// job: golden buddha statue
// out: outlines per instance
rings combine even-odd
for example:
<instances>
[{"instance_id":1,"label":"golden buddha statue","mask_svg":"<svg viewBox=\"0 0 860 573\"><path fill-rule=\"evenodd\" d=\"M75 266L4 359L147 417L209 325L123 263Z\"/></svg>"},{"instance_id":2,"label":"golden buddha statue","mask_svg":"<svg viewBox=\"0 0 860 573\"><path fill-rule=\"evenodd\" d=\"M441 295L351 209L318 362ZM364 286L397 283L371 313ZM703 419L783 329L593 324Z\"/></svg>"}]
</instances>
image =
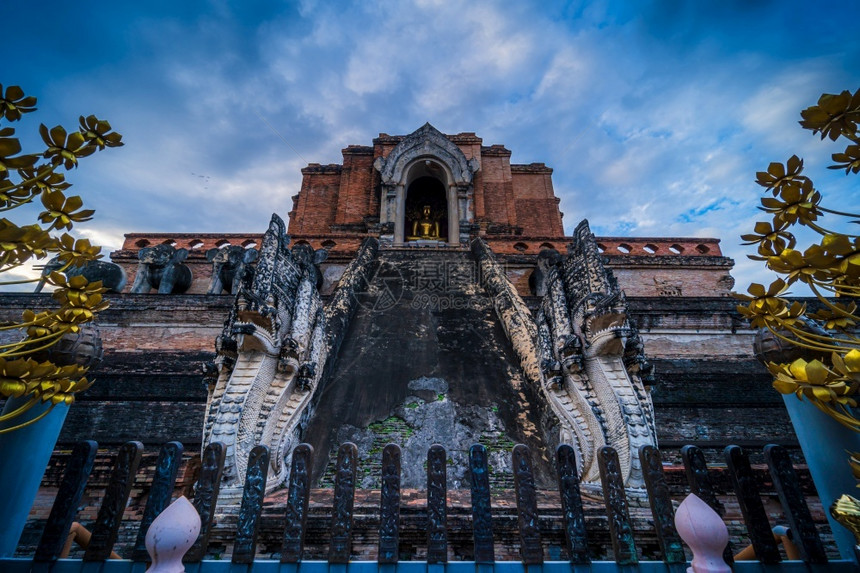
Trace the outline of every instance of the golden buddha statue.
<instances>
[{"instance_id":1,"label":"golden buddha statue","mask_svg":"<svg viewBox=\"0 0 860 573\"><path fill-rule=\"evenodd\" d=\"M431 217L432 213L430 205L424 205L422 209L422 216L418 219L413 221L412 230L412 236L407 238L413 240L424 239L439 239L440 227L439 222L435 220Z\"/></svg>"}]
</instances>

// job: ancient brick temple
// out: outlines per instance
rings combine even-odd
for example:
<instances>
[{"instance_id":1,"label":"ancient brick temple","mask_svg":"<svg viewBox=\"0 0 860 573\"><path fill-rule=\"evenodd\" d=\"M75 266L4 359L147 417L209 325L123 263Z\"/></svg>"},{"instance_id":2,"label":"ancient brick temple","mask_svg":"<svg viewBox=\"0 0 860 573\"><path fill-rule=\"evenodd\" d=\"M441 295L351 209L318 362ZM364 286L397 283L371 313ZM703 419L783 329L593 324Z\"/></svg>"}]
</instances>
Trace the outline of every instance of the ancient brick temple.
<instances>
[{"instance_id":1,"label":"ancient brick temple","mask_svg":"<svg viewBox=\"0 0 860 573\"><path fill-rule=\"evenodd\" d=\"M496 488L510 486L510 447L525 442L534 451L538 483L549 488L553 451L560 442L574 444L584 481L596 481L595 448L608 444L617 448L628 487L641 487L638 446L658 443L667 462L676 464L678 447L693 442L712 455L730 443L751 447L773 442L797 448L782 402L752 354L753 334L733 310L731 260L721 255L718 238L594 237L587 224L588 211L567 214L577 221L566 236L549 166L511 163L512 151L501 145L486 146L474 132L445 136L428 123L408 136L379 135L371 144L343 148L343 164L308 164L285 225L276 214L266 228L245 234L131 233L110 259L125 270L129 282L99 319L106 357L95 373L97 383L80 397L70 412L58 448L87 437L109 448L132 438L154 448L167 440L181 440L191 456L210 440L226 443L228 454L222 496L226 504L237 497L251 446L267 443L274 453L268 489L275 492L285 480L291 449L302 440L316 450L313 478L321 488L330 484L331 461L340 443L355 442L361 459L360 487L374 489L382 446L391 441L403 446L404 487L422 488L427 447L438 442L449 451L449 488L468 488L466 455L472 442L487 446ZM8 306L38 306L43 295L7 295Z\"/></svg>"},{"instance_id":2,"label":"ancient brick temple","mask_svg":"<svg viewBox=\"0 0 860 573\"><path fill-rule=\"evenodd\" d=\"M262 312L285 312L305 330L269 334L299 346L288 358L277 340L267 351L280 357L284 377L269 382L280 388L303 388L270 395L268 402L248 398L259 363L244 363L235 333L194 330L196 347L185 341L186 359L207 356L218 340L217 372L213 364L206 431L236 441L237 451L246 450L265 434L284 456L301 439L328 453L347 439L362 444L361 454L376 454L386 440L410 441L419 457L432 442L443 442L462 455L471 443L483 442L500 452L514 442L526 442L544 453L543 468L558 440L576 442L594 480L593 448L620 440L627 445L631 485L639 484L635 446L659 440L664 448L694 437L712 438L725 431L725 409L717 408L700 417L704 393L692 391L682 380L726 379L733 372L762 372L752 364L749 333L737 334L740 324L730 310L731 260L721 256L718 239L593 237L584 221L572 236L565 236L549 166L511 164L511 151L501 145L486 146L473 132L445 136L428 123L408 136L379 135L371 146L351 145L343 150L343 164L308 164L285 231L276 225L264 236L131 234L112 260L124 267L133 291L144 294L157 288L140 279L150 250L182 252L180 264L192 272L184 294L169 296L178 303L196 299L197 292L221 295L202 299L210 304L240 294L233 317L275 291L270 277L253 279L262 292L252 296L251 282L243 292L236 279L245 267L271 270L275 262L256 261L257 247L295 262L284 275L273 274L296 292L302 279L320 299L278 301L284 308ZM158 352L176 352L178 339L149 325L145 340L165 340ZM274 430L268 421L284 403L293 408ZM238 488L244 461L240 452L230 475ZM326 456L318 456L314 475L325 482ZM237 436L242 423L259 427L256 435ZM202 424L203 401L187 415ZM247 379L242 383L230 368L238 360ZM777 434L788 428L782 415L775 422ZM498 459L498 479L504 481L506 463ZM615 390L601 396L596 379ZM589 339L611 332L615 342ZM626 392L636 396L629 404L618 402ZM211 318L218 327L229 312ZM323 341L313 344L315 327ZM250 420L251 403L260 407ZM232 318L226 328L241 329ZM230 407L220 400L227 391ZM313 307L320 316L305 316Z\"/></svg>"}]
</instances>

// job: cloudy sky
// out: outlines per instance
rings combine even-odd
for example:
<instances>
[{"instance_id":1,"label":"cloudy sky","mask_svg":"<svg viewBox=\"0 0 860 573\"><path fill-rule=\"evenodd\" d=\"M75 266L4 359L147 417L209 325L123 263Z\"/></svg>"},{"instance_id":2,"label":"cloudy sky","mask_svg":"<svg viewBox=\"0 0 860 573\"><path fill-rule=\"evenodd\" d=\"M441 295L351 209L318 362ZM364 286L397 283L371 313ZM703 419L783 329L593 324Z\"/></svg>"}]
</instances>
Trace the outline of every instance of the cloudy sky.
<instances>
[{"instance_id":1,"label":"cloudy sky","mask_svg":"<svg viewBox=\"0 0 860 573\"><path fill-rule=\"evenodd\" d=\"M825 169L834 148L798 127L799 110L815 103L821 93L860 88L860 3L733 0L455 2L439 0L333 2L215 1L207 2L151 0L147 2L20 2L4 20L6 52L0 82L19 85L39 99L39 111L15 126L35 150L38 122L75 127L78 115L96 113L123 134L125 147L88 157L68 178L97 214L85 232L113 251L125 232L263 232L273 211L285 216L300 185L300 168L309 162L336 163L347 144L369 144L378 133L407 134L428 121L445 133L475 131L487 145L500 143L512 150L514 163L544 162L553 168L567 233L584 217L602 235L720 237L724 252L736 259L738 286L765 278L737 237L762 218L756 210L761 189L753 183L756 171L796 153L806 158L807 170L829 202L858 207L857 179Z\"/></svg>"}]
</instances>

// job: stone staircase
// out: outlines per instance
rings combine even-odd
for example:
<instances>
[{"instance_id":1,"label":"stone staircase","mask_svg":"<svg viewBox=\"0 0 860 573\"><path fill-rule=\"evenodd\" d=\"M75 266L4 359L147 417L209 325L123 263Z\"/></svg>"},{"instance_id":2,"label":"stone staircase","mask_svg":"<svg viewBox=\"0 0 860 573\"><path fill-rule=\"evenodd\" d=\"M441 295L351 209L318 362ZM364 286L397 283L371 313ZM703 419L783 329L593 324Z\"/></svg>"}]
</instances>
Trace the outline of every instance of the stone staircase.
<instances>
[{"instance_id":1,"label":"stone staircase","mask_svg":"<svg viewBox=\"0 0 860 573\"><path fill-rule=\"evenodd\" d=\"M517 361L494 310L493 301L479 284L477 265L469 252L457 249L383 249L378 254L376 269L362 295L330 378L325 385L305 437L318 452L329 452L331 456L317 455L314 471L322 486L331 481L331 470L338 445L349 440L357 444L360 456L359 487L377 487L382 446L391 441L403 447L403 487L426 487L426 452L432 443L442 444L449 453L449 487L468 487L468 447L482 442L489 450L493 487L511 486L510 449L514 443L524 442L543 455L534 460L539 476L548 475L549 458L532 405L533 401Z\"/></svg>"}]
</instances>

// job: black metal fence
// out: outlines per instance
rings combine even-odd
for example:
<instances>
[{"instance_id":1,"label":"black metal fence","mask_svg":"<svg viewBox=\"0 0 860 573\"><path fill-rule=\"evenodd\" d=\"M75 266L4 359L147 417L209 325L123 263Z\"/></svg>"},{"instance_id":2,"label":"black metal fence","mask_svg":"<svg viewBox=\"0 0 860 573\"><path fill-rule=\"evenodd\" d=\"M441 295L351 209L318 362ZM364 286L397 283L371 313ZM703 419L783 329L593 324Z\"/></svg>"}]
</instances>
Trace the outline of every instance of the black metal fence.
<instances>
[{"instance_id":1,"label":"black metal fence","mask_svg":"<svg viewBox=\"0 0 860 573\"><path fill-rule=\"evenodd\" d=\"M53 562L61 553L95 460L97 443L85 440L74 447L33 561ZM803 561L809 564L827 564L826 554L787 452L781 446L769 445L764 450L772 479ZM89 562L107 560L116 541L143 447L140 442L127 442L119 451L83 560ZM746 452L736 445L725 449L726 463L755 554L762 564L777 564L781 559ZM659 450L646 445L640 451L646 488L663 561L670 571L684 571L687 561L681 541L674 526L674 512ZM638 558L618 454L612 447L604 447L597 453L612 549L619 567L637 565ZM328 563L346 564L351 556L358 452L355 444L345 443L338 451L331 516ZM280 559L283 564L302 561L307 526L313 447L302 443L293 450ZM248 564L254 561L270 453L265 446L256 446L250 453L231 557L234 564ZM589 565L588 537L574 450L564 444L557 450L556 465L567 554L572 565ZM512 453L521 564L538 565L544 561L533 467L527 446L517 444ZM441 445L433 445L427 453L427 564L445 563L448 558L446 451ZM381 564L397 564L400 528L400 448L392 443L383 449L377 561ZM494 539L487 452L482 445L470 448L471 506L475 562L494 563ZM186 555L185 562L199 562L206 556L225 457L224 445L215 442L204 449L200 474L193 501L203 523L198 539ZM150 560L143 541L152 522L170 502L184 446L177 442L168 442L161 449L131 558L136 563ZM695 446L686 446L681 450L690 489L720 514L721 510L702 450ZM731 565L733 548L728 546L723 557Z\"/></svg>"}]
</instances>

